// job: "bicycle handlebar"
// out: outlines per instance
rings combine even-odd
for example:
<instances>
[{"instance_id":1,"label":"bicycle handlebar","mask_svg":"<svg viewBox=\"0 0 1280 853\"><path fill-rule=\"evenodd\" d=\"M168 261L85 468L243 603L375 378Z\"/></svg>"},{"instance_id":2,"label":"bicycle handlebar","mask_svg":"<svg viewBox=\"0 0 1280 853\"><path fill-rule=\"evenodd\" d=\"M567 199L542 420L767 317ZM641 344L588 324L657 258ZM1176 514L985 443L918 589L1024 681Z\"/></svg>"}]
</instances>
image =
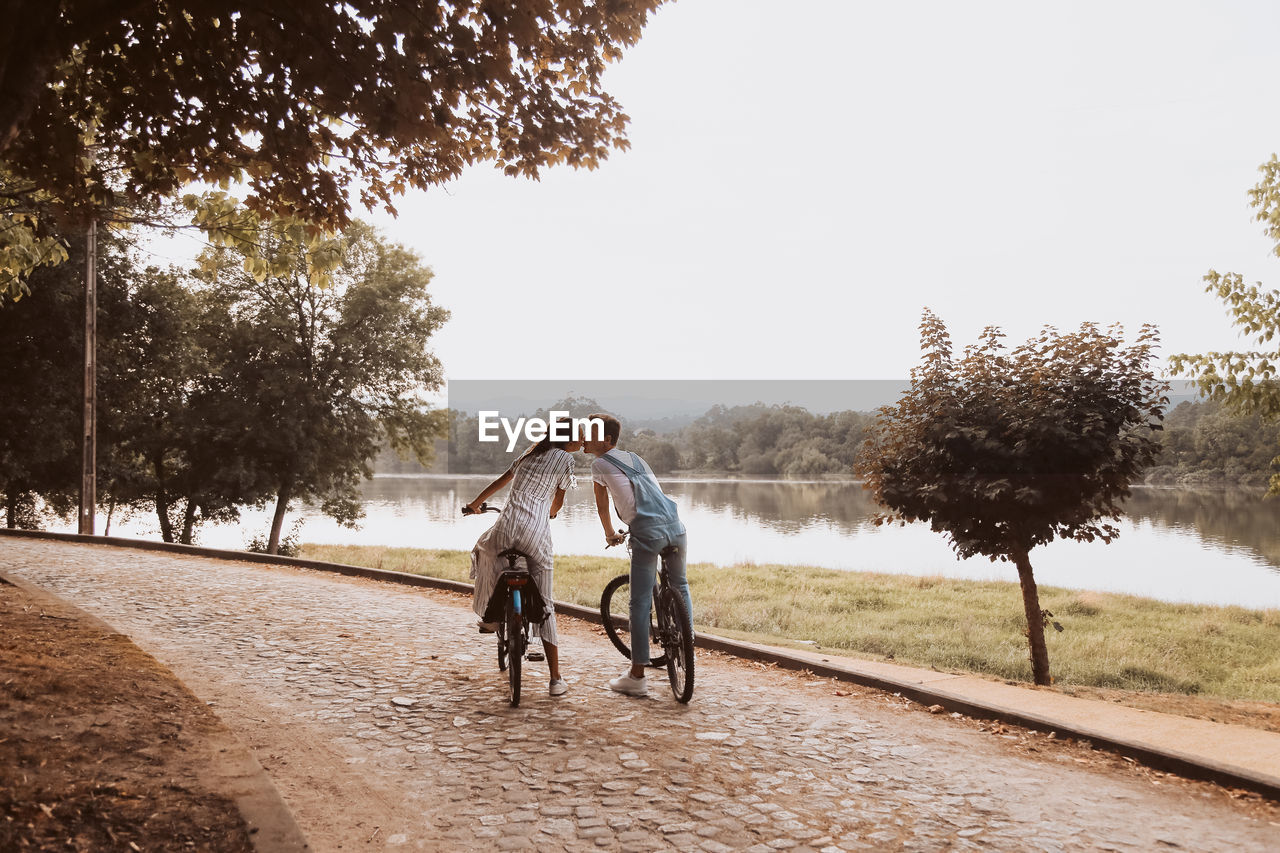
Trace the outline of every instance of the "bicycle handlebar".
<instances>
[{"instance_id":1,"label":"bicycle handlebar","mask_svg":"<svg viewBox=\"0 0 1280 853\"><path fill-rule=\"evenodd\" d=\"M490 505L486 502L482 502L479 510L472 510L469 505L464 505L462 508L462 514L465 516L475 514L481 514L487 512L500 512L502 508L492 505Z\"/></svg>"},{"instance_id":2,"label":"bicycle handlebar","mask_svg":"<svg viewBox=\"0 0 1280 853\"><path fill-rule=\"evenodd\" d=\"M625 541L629 534L629 531L627 529L623 529L618 531L616 535L620 537L619 541L616 543L611 542L606 544L606 548L613 547L614 544L621 544Z\"/></svg>"}]
</instances>

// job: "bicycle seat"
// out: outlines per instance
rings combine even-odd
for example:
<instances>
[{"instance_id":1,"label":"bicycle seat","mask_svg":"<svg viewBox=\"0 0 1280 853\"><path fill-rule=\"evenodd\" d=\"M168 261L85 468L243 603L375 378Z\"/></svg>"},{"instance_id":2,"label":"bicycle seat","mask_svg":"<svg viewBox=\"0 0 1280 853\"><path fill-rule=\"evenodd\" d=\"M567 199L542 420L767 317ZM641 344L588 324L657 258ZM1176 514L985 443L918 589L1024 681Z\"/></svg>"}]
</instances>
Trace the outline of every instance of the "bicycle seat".
<instances>
[{"instance_id":1,"label":"bicycle seat","mask_svg":"<svg viewBox=\"0 0 1280 853\"><path fill-rule=\"evenodd\" d=\"M660 555L662 557L669 557L678 554L680 549L678 545L669 545L661 550Z\"/></svg>"},{"instance_id":2,"label":"bicycle seat","mask_svg":"<svg viewBox=\"0 0 1280 853\"><path fill-rule=\"evenodd\" d=\"M509 564L514 564L515 560L520 559L524 559L526 567L530 566L532 562L531 558L524 552L515 548L506 548L497 555L500 560L506 559Z\"/></svg>"}]
</instances>

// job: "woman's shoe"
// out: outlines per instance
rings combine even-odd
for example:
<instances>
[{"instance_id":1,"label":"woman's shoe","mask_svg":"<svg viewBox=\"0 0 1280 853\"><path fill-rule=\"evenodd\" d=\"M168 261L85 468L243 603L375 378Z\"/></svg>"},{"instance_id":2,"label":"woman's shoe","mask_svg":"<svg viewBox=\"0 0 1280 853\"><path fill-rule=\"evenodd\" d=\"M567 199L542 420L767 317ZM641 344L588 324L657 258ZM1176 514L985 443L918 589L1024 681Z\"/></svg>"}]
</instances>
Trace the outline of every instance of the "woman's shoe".
<instances>
[{"instance_id":1,"label":"woman's shoe","mask_svg":"<svg viewBox=\"0 0 1280 853\"><path fill-rule=\"evenodd\" d=\"M493 623L477 622L477 625L479 633L495 633L498 627L498 623L494 622Z\"/></svg>"},{"instance_id":2,"label":"woman's shoe","mask_svg":"<svg viewBox=\"0 0 1280 853\"><path fill-rule=\"evenodd\" d=\"M567 691L567 687L566 682L562 679L555 679L550 682L549 689L549 695L555 697L564 695Z\"/></svg>"}]
</instances>

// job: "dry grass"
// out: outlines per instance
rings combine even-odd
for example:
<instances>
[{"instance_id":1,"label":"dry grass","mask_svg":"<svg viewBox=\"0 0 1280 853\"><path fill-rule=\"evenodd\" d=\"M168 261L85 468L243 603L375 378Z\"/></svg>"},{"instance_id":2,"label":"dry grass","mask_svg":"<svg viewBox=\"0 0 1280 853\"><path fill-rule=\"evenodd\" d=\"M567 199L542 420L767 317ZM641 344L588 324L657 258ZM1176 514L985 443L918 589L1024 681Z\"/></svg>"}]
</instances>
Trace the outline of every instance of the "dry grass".
<instances>
[{"instance_id":1,"label":"dry grass","mask_svg":"<svg viewBox=\"0 0 1280 853\"><path fill-rule=\"evenodd\" d=\"M804 567L747 564L729 567L695 564L689 568L695 623L701 630L780 646L807 641L806 646L947 671L973 672L1016 681L1031 681L1020 591L1016 583L850 572ZM1056 684L1280 703L1280 610L1173 604L1134 596L1041 587L1041 603L1064 629L1048 632L1050 663ZM346 546L305 546L304 557L376 567L466 581L470 570L467 552ZM595 607L606 580L628 568L620 557L557 557L555 585L557 599Z\"/></svg>"}]
</instances>

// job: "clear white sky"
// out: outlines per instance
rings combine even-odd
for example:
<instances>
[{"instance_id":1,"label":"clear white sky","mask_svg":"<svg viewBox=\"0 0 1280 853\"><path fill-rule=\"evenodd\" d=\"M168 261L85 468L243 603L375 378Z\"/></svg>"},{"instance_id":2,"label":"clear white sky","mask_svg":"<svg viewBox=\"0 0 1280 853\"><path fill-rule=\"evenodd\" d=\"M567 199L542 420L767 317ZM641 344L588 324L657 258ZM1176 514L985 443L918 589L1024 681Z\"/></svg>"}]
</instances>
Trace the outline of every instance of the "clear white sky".
<instances>
[{"instance_id":1,"label":"clear white sky","mask_svg":"<svg viewBox=\"0 0 1280 853\"><path fill-rule=\"evenodd\" d=\"M551 171L539 183L510 179L482 166L448 187L403 198L398 220L374 216L391 237L414 248L435 271L435 299L454 313L436 345L450 379L898 378L917 362L920 310L928 305L946 321L957 344L970 343L985 324L999 325L1017 342L1047 323L1069 330L1085 320L1159 325L1168 352L1242 347L1219 302L1203 292L1201 278L1211 267L1280 287L1280 265L1246 201L1259 164L1280 150L1280 111L1275 108L1280 3L1254 2L863 2L859 0L678 0L655 15L642 40L607 77L607 87L627 108L632 146L595 172Z\"/></svg>"}]
</instances>

